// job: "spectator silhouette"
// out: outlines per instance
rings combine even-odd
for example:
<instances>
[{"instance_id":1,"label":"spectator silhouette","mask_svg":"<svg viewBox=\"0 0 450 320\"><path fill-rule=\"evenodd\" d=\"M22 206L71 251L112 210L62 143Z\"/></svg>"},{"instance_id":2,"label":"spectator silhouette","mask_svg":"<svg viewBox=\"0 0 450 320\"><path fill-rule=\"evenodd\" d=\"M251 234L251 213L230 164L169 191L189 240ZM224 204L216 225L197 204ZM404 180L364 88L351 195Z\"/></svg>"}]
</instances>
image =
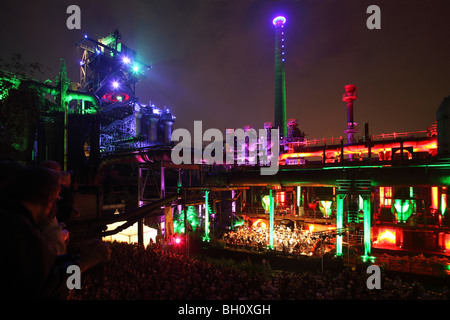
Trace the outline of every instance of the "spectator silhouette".
<instances>
[{"instance_id":1,"label":"spectator silhouette","mask_svg":"<svg viewBox=\"0 0 450 320\"><path fill-rule=\"evenodd\" d=\"M56 216L58 222L66 224L67 222L73 214L77 215L78 210L74 206L74 193L71 187L71 174L65 171L61 171L61 167L59 163L55 161L51 160L46 160L39 165L42 167L52 169L60 174L60 184L61 182L60 196L58 200L54 209L55 211L54 215Z\"/></svg>"},{"instance_id":2,"label":"spectator silhouette","mask_svg":"<svg viewBox=\"0 0 450 320\"><path fill-rule=\"evenodd\" d=\"M99 251L86 255L84 259L79 260L69 256L56 257L44 239L38 226L50 218L52 209L60 191L60 177L58 173L50 169L39 167L23 167L17 166L17 171L11 176L7 177L8 186L3 188L4 201L0 211L3 229L0 235L0 240L3 244L2 261L0 269L3 276L2 288L8 299L55 299L67 294L66 289L66 282L67 276L66 270L69 265L78 264L83 271L108 257L107 250Z\"/></svg>"}]
</instances>

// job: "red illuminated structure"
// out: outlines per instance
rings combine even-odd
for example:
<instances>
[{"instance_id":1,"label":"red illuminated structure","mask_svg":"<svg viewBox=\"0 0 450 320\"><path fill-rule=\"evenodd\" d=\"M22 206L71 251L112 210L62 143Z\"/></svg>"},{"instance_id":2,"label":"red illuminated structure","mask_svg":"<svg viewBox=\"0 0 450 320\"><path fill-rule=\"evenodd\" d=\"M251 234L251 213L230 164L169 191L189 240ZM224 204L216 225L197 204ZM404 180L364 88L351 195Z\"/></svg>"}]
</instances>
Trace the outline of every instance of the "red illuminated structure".
<instances>
[{"instance_id":1,"label":"red illuminated structure","mask_svg":"<svg viewBox=\"0 0 450 320\"><path fill-rule=\"evenodd\" d=\"M425 159L431 156L436 156L437 152L437 141L436 126L434 125L426 130L420 131L374 135L370 137L371 144L369 147L363 138L358 139L353 137L354 142L350 145L344 145L342 137L338 138L305 140L301 142L295 142L287 144L287 152L280 155L280 165L286 165L321 161L324 163L332 163L341 162L347 158L357 161L369 160L376 161L407 160L423 158Z\"/></svg>"},{"instance_id":2,"label":"red illuminated structure","mask_svg":"<svg viewBox=\"0 0 450 320\"><path fill-rule=\"evenodd\" d=\"M347 134L348 139L348 143L350 144L354 142L354 136L357 132L356 125L358 125L354 122L353 115L353 103L357 98L357 88L354 84L349 84L344 87L345 89L342 100L347 103L347 129L343 132Z\"/></svg>"},{"instance_id":3,"label":"red illuminated structure","mask_svg":"<svg viewBox=\"0 0 450 320\"><path fill-rule=\"evenodd\" d=\"M120 93L108 92L101 98L109 102L117 102L128 101L130 98L129 94L125 93Z\"/></svg>"},{"instance_id":4,"label":"red illuminated structure","mask_svg":"<svg viewBox=\"0 0 450 320\"><path fill-rule=\"evenodd\" d=\"M450 181L450 163L438 151L438 145L446 138L445 127L438 121L423 131L369 135L367 125L363 136L358 136L353 115L353 103L357 98L357 86L347 84L342 100L347 103L347 144L342 137L335 138L286 141L279 156L279 172L273 176L262 176L249 166L236 171L232 169L226 172L227 188L248 187L253 194L269 188L274 192L276 221L291 220L300 229L310 225L312 218L317 228L332 228L356 234L350 242L352 246L359 247L358 251L363 253L364 259L370 259L377 250L436 253L449 255L450 221L447 208L447 200ZM336 255L343 255L349 249L343 247L343 236L336 234ZM220 185L220 174L207 179L207 185ZM253 219L267 219L267 214L252 215L250 210L244 213ZM437 115L443 117L443 111Z\"/></svg>"}]
</instances>

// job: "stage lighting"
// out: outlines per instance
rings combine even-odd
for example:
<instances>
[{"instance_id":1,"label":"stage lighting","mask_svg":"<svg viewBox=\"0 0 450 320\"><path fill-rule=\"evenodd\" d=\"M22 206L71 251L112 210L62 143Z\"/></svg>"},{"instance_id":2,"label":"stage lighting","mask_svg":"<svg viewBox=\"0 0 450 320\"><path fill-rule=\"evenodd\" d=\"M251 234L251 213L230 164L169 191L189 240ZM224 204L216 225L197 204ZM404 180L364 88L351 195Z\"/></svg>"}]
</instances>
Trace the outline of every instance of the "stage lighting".
<instances>
[{"instance_id":1,"label":"stage lighting","mask_svg":"<svg viewBox=\"0 0 450 320\"><path fill-rule=\"evenodd\" d=\"M113 88L116 89L119 87L119 83L117 81L113 81L112 84Z\"/></svg>"},{"instance_id":2,"label":"stage lighting","mask_svg":"<svg viewBox=\"0 0 450 320\"><path fill-rule=\"evenodd\" d=\"M122 61L123 63L128 65L131 61L129 57L125 56L122 58Z\"/></svg>"}]
</instances>

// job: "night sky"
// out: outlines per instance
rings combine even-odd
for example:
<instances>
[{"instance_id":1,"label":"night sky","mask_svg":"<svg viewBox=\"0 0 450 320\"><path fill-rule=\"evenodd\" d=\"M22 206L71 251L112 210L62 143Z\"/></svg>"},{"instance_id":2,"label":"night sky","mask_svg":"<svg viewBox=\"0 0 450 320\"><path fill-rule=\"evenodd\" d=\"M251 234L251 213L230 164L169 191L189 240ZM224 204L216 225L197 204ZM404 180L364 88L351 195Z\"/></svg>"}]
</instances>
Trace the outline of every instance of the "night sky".
<instances>
[{"instance_id":1,"label":"night sky","mask_svg":"<svg viewBox=\"0 0 450 320\"><path fill-rule=\"evenodd\" d=\"M65 59L71 81L79 81L79 61L83 51L75 45L86 33L92 37L106 36L118 27L122 35L122 42L137 51L140 59L152 64L152 68L137 86L139 101L146 104L150 100L158 107L168 106L177 118L175 128L191 128L195 120L203 120L203 129L218 128L225 134L225 128L238 128L248 124L261 129L265 121L274 121L274 32L272 20L278 14L286 15L286 67L287 117L299 119L300 129L306 133L308 139L344 136L347 121L346 106L342 99L345 84L358 85L359 97L354 106L354 118L362 135L364 122L368 122L372 134L426 130L436 120L436 111L444 97L450 95L450 1L446 0L350 0L307 0L289 1L233 0L57 1L38 1L3 0L0 24L1 46L0 57L6 59L13 53L20 53L26 62L38 62L50 68L41 79L55 78L58 72L60 58ZM370 30L366 27L367 7L376 3L381 9L381 30ZM71 3L81 7L81 30L68 30L66 9Z\"/></svg>"}]
</instances>

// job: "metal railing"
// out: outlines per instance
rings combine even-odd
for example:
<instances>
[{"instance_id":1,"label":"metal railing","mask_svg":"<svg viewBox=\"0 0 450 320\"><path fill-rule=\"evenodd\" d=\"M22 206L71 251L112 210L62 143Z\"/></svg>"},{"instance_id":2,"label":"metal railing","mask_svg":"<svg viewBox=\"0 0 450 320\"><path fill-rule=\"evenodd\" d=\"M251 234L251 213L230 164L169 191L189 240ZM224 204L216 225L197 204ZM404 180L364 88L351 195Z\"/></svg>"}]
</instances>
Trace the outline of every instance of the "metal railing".
<instances>
[{"instance_id":1,"label":"metal railing","mask_svg":"<svg viewBox=\"0 0 450 320\"><path fill-rule=\"evenodd\" d=\"M401 138L414 138L436 136L437 134L437 129L436 125L432 125L426 130L411 132L396 132L385 134L371 135L370 137L371 141L390 140ZM343 140L343 136L336 138L332 137L327 139L325 138L319 139L315 138L310 140L306 139L302 141L286 143L292 147L306 146L317 145L333 145L340 144L341 140ZM364 142L365 140L364 136L357 136L356 139L357 142Z\"/></svg>"}]
</instances>

